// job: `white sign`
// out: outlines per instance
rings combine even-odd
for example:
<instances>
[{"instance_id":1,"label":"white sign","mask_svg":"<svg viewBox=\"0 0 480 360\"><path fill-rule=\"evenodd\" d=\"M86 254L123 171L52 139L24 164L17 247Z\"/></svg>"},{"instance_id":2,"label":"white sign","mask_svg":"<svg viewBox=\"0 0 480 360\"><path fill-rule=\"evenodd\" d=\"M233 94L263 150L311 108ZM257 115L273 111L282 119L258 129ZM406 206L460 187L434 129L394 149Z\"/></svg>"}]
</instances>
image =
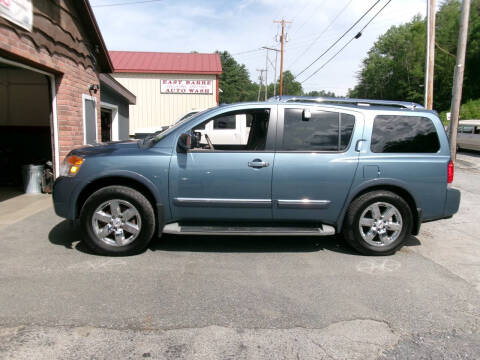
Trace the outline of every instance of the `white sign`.
<instances>
[{"instance_id":1,"label":"white sign","mask_svg":"<svg viewBox=\"0 0 480 360\"><path fill-rule=\"evenodd\" d=\"M32 31L33 17L32 5L31 0L0 0L0 16L1 16L21 27L29 31Z\"/></svg>"},{"instance_id":2,"label":"white sign","mask_svg":"<svg viewBox=\"0 0 480 360\"><path fill-rule=\"evenodd\" d=\"M170 79L161 80L161 93L189 94L213 94L213 80L186 80Z\"/></svg>"},{"instance_id":3,"label":"white sign","mask_svg":"<svg viewBox=\"0 0 480 360\"><path fill-rule=\"evenodd\" d=\"M446 115L446 117L447 121L451 121L451 112L447 112Z\"/></svg>"}]
</instances>

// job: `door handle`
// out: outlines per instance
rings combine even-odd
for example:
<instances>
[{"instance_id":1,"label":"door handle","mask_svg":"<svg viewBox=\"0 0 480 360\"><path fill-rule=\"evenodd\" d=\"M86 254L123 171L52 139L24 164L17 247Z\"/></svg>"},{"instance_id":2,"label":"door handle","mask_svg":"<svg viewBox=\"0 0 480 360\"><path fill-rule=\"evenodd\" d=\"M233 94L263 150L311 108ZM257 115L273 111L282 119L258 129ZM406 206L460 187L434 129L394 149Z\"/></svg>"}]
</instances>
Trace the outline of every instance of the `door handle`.
<instances>
[{"instance_id":1,"label":"door handle","mask_svg":"<svg viewBox=\"0 0 480 360\"><path fill-rule=\"evenodd\" d=\"M253 161L249 162L248 161L248 166L253 168L257 168L268 167L269 165L269 163L261 160L262 159L254 159Z\"/></svg>"},{"instance_id":2,"label":"door handle","mask_svg":"<svg viewBox=\"0 0 480 360\"><path fill-rule=\"evenodd\" d=\"M355 147L355 151L360 152L362 148L363 143L367 140L363 139L359 139L361 140L357 140Z\"/></svg>"}]
</instances>

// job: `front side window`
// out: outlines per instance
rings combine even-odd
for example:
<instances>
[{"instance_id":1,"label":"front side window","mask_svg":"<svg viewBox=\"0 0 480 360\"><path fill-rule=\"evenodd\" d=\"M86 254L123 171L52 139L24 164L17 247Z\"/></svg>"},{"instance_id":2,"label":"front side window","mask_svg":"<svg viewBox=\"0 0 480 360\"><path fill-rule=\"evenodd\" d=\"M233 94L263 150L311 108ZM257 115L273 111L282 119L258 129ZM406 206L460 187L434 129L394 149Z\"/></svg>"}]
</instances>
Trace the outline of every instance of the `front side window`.
<instances>
[{"instance_id":1,"label":"front side window","mask_svg":"<svg viewBox=\"0 0 480 360\"><path fill-rule=\"evenodd\" d=\"M205 121L193 128L193 132L199 140L192 149L198 151L261 151L265 150L270 113L270 109L252 109L223 114Z\"/></svg>"},{"instance_id":2,"label":"front side window","mask_svg":"<svg viewBox=\"0 0 480 360\"><path fill-rule=\"evenodd\" d=\"M355 118L353 115L335 112L319 111L312 111L309 117L305 116L303 109L298 109L291 108L285 109L284 124L284 131L281 149L285 151L343 151L348 147L352 135L355 122Z\"/></svg>"},{"instance_id":3,"label":"front side window","mask_svg":"<svg viewBox=\"0 0 480 360\"><path fill-rule=\"evenodd\" d=\"M380 115L375 117L373 127L371 142L371 151L375 153L436 153L440 148L440 146L437 133L433 123L429 118L417 116L389 115Z\"/></svg>"}]
</instances>

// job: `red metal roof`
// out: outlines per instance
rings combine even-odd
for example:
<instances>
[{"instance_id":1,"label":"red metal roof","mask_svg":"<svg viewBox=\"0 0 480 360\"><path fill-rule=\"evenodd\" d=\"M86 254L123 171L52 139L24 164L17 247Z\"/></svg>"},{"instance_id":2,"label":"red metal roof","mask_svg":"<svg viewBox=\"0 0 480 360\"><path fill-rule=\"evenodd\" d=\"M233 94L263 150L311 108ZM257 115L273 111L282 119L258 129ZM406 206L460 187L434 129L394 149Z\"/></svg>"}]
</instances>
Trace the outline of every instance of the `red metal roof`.
<instances>
[{"instance_id":1,"label":"red metal roof","mask_svg":"<svg viewBox=\"0 0 480 360\"><path fill-rule=\"evenodd\" d=\"M110 57L113 63L114 72L145 73L165 73L188 74L222 74L222 69L219 54L179 53L151 52L112 51L109 51Z\"/></svg>"}]
</instances>

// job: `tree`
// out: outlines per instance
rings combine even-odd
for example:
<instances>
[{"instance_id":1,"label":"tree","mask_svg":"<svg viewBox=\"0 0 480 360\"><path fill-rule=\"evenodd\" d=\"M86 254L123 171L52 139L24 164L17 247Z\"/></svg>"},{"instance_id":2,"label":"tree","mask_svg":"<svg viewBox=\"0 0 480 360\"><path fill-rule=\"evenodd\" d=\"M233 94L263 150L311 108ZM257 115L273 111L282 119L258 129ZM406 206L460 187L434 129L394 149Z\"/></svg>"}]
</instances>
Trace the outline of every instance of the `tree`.
<instances>
[{"instance_id":1,"label":"tree","mask_svg":"<svg viewBox=\"0 0 480 360\"><path fill-rule=\"evenodd\" d=\"M335 93L333 92L321 90L320 91L315 90L303 94L306 96L319 97L336 97Z\"/></svg>"},{"instance_id":2,"label":"tree","mask_svg":"<svg viewBox=\"0 0 480 360\"><path fill-rule=\"evenodd\" d=\"M391 27L384 35L380 36L368 53L367 58L363 60L362 68L358 75L358 84L348 94L352 97L360 97L411 101L423 103L424 97L425 46L426 34L426 21L417 15L408 23L398 26ZM451 100L451 93L459 27L460 11L460 2L456 0L446 0L442 4L436 18L436 43L434 89L434 108L440 111L449 111ZM480 0L472 0L471 9L463 91L463 103L480 98L480 30ZM480 117L479 113L473 117Z\"/></svg>"},{"instance_id":3,"label":"tree","mask_svg":"<svg viewBox=\"0 0 480 360\"><path fill-rule=\"evenodd\" d=\"M283 95L299 95L299 96L303 94L303 91L301 83L295 80L294 75L288 70L283 72Z\"/></svg>"},{"instance_id":4,"label":"tree","mask_svg":"<svg viewBox=\"0 0 480 360\"><path fill-rule=\"evenodd\" d=\"M349 93L350 97L401 100L423 102L423 94L425 47L425 22L417 15L412 21L406 24L392 27L378 39L368 53L368 57L363 62L363 66L358 76L360 83Z\"/></svg>"},{"instance_id":5,"label":"tree","mask_svg":"<svg viewBox=\"0 0 480 360\"><path fill-rule=\"evenodd\" d=\"M221 89L220 96L220 103L230 103L256 100L256 89L258 92L258 86L251 82L248 71L244 65L237 62L227 51L217 52L220 56L222 67L222 73L219 78L219 88Z\"/></svg>"},{"instance_id":6,"label":"tree","mask_svg":"<svg viewBox=\"0 0 480 360\"><path fill-rule=\"evenodd\" d=\"M220 99L220 103L231 103L247 101L256 101L258 96L259 84L251 81L248 71L244 64L239 63L226 51L221 52L217 51L220 56L222 67L222 73L219 77ZM283 74L283 94L288 95L303 95L303 90L301 84L296 80L291 72L287 70ZM331 92L321 91L312 91L306 94L309 96L336 96ZM268 84L268 97L273 96L274 83ZM265 97L265 89L263 84L260 90L260 98L262 101ZM276 88L278 96L279 83L277 80Z\"/></svg>"}]
</instances>

